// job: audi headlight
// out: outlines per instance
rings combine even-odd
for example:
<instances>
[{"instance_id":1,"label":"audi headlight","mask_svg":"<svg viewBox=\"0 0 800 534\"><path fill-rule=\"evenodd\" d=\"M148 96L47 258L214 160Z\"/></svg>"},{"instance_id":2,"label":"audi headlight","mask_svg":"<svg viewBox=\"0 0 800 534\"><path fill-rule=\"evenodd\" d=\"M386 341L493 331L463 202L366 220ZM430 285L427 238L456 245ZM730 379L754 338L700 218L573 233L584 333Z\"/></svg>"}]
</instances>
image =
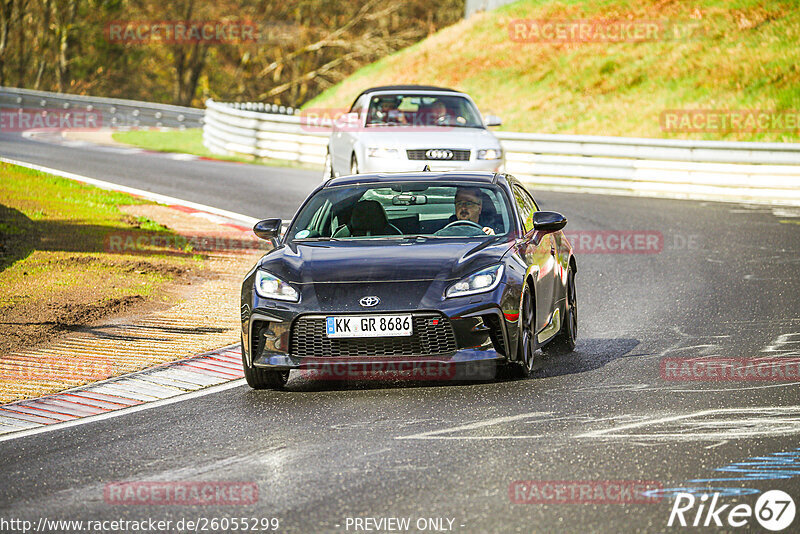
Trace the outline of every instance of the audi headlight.
<instances>
[{"instance_id":1,"label":"audi headlight","mask_svg":"<svg viewBox=\"0 0 800 534\"><path fill-rule=\"evenodd\" d=\"M367 153L369 157L389 159L394 159L399 158L400 153L398 149L394 148L374 147L367 148Z\"/></svg>"},{"instance_id":2,"label":"audi headlight","mask_svg":"<svg viewBox=\"0 0 800 534\"><path fill-rule=\"evenodd\" d=\"M279 278L265 271L258 270L256 275L255 284L255 289L258 295L265 298L297 302L299 299L299 294L297 290L287 283Z\"/></svg>"},{"instance_id":3,"label":"audi headlight","mask_svg":"<svg viewBox=\"0 0 800 534\"><path fill-rule=\"evenodd\" d=\"M477 151L477 159L482 160L496 160L502 158L502 149L496 149L483 149Z\"/></svg>"},{"instance_id":4,"label":"audi headlight","mask_svg":"<svg viewBox=\"0 0 800 534\"><path fill-rule=\"evenodd\" d=\"M465 296L490 291L497 287L502 277L503 271L503 265L501 264L480 270L466 277L450 286L445 293L445 298Z\"/></svg>"}]
</instances>

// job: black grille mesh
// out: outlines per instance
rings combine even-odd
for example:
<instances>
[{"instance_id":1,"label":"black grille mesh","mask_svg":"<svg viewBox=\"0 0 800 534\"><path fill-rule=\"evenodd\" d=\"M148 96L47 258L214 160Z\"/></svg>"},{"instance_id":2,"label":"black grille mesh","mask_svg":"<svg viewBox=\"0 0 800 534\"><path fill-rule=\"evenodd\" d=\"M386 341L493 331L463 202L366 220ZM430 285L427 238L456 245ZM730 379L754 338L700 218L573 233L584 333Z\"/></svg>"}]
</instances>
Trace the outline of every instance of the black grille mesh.
<instances>
[{"instance_id":1,"label":"black grille mesh","mask_svg":"<svg viewBox=\"0 0 800 534\"><path fill-rule=\"evenodd\" d=\"M453 157L447 160L434 159L431 161L469 161L470 157L470 150L444 149L445 150L449 150L453 153ZM428 160L426 153L429 149L409 149L407 151L408 159L413 160Z\"/></svg>"},{"instance_id":2,"label":"black grille mesh","mask_svg":"<svg viewBox=\"0 0 800 534\"><path fill-rule=\"evenodd\" d=\"M297 318L291 328L290 339L290 355L296 357L361 357L431 356L454 353L457 349L456 340L449 320L441 314L430 313L426 314L414 313L413 318L413 334L408 336L369 338L327 338L325 317L317 316L306 316ZM438 324L433 325L433 319L438 319Z\"/></svg>"}]
</instances>

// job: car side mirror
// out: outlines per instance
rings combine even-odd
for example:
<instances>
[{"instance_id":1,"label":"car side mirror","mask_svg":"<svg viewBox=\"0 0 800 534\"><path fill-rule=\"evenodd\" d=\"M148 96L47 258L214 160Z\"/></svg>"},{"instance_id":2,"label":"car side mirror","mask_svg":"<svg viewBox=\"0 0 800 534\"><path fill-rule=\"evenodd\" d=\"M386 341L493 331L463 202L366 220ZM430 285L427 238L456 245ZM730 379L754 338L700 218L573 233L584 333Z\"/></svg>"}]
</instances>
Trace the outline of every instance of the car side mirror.
<instances>
[{"instance_id":1,"label":"car side mirror","mask_svg":"<svg viewBox=\"0 0 800 534\"><path fill-rule=\"evenodd\" d=\"M497 126L501 126L502 124L502 119L495 115L493 115L489 114L491 115L486 115L484 118L485 123L487 127Z\"/></svg>"},{"instance_id":2,"label":"car side mirror","mask_svg":"<svg viewBox=\"0 0 800 534\"><path fill-rule=\"evenodd\" d=\"M567 223L567 219L561 214L556 212L542 211L538 211L533 214L533 229L545 232L553 232L558 231L565 227Z\"/></svg>"},{"instance_id":3,"label":"car side mirror","mask_svg":"<svg viewBox=\"0 0 800 534\"><path fill-rule=\"evenodd\" d=\"M282 226L282 220L276 218L274 219L268 219L260 221L254 225L253 230L256 236L265 240L269 240L277 248Z\"/></svg>"}]
</instances>

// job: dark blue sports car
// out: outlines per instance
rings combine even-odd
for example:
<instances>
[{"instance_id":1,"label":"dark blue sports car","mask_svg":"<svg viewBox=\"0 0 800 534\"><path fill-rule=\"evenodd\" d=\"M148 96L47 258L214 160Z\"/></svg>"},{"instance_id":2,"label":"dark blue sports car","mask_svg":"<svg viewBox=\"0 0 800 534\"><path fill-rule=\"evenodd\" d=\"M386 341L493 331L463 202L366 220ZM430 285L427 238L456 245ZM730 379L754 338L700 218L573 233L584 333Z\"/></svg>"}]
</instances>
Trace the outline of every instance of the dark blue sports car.
<instances>
[{"instance_id":1,"label":"dark blue sports car","mask_svg":"<svg viewBox=\"0 0 800 534\"><path fill-rule=\"evenodd\" d=\"M392 369L403 369L403 364L447 366L457 368L482 363L525 378L531 374L536 349L558 354L573 351L577 333L576 262L570 245L561 230L567 222L560 213L541 211L522 183L511 175L485 172L455 172L440 173L424 172L356 175L330 179L315 190L302 205L282 237L280 218L261 221L253 228L258 237L271 240L275 247L245 277L242 289L242 354L246 380L252 388L281 388L287 383L290 369L322 369L332 365L365 366L390 362Z\"/></svg>"}]
</instances>

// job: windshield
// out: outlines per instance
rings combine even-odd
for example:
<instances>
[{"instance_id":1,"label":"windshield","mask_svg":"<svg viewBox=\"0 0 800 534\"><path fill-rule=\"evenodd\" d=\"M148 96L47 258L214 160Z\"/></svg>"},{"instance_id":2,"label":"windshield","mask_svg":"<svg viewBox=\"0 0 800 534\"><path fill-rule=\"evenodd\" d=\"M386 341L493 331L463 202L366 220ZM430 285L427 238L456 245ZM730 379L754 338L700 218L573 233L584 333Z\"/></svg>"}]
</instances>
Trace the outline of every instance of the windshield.
<instances>
[{"instance_id":1,"label":"windshield","mask_svg":"<svg viewBox=\"0 0 800 534\"><path fill-rule=\"evenodd\" d=\"M334 187L322 189L304 206L287 234L289 240L376 239L416 237L443 238L504 235L512 231L513 221L506 196L498 186L488 185L438 183L434 185L415 183L393 183Z\"/></svg>"},{"instance_id":2,"label":"windshield","mask_svg":"<svg viewBox=\"0 0 800 534\"><path fill-rule=\"evenodd\" d=\"M366 126L399 126L483 128L481 117L472 103L462 96L438 95L412 95L393 94L373 96L370 100Z\"/></svg>"}]
</instances>

